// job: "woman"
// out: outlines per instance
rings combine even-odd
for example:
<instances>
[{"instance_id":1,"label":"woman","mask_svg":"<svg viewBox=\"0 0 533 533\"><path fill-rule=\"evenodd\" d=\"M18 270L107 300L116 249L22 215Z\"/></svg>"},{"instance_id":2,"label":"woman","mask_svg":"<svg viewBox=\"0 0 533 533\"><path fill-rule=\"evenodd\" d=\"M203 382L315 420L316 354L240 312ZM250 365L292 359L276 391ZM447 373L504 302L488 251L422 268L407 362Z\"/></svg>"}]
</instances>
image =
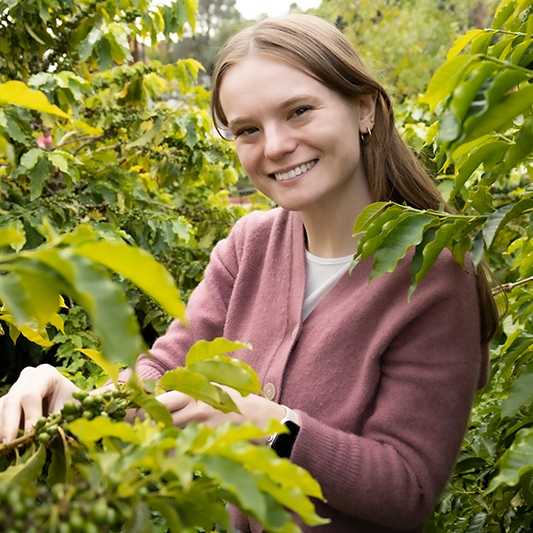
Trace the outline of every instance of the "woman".
<instances>
[{"instance_id":1,"label":"woman","mask_svg":"<svg viewBox=\"0 0 533 533\"><path fill-rule=\"evenodd\" d=\"M212 109L217 126L231 131L241 163L255 186L281 207L267 212L253 212L236 223L229 238L216 245L203 280L191 297L188 307L189 330L176 321L154 345L150 357L140 357L137 369L142 378L158 378L167 370L183 364L186 352L196 340L220 337L252 343L253 351L237 354L258 372L266 397L232 395L244 416L223 414L181 393L171 392L158 397L171 411L175 425L182 426L193 420L215 426L227 420L251 420L262 427L270 417L285 421L290 430L289 436L270 439L275 450L308 470L320 483L327 502L317 502L317 512L332 522L315 530L327 532L420 532L452 470L465 432L474 393L487 380L488 343L497 325L497 313L482 273L477 279L471 264L465 273L445 249L408 303L411 255L400 262L396 271L369 282L371 259L358 264L349 276L347 270L358 245L351 232L358 214L373 201L392 200L421 208L437 208L443 199L397 134L389 96L364 67L354 48L339 31L321 19L304 15L290 15L263 21L238 33L225 47L214 74ZM41 413L41 399L47 397L52 411L70 397L74 386L49 367L26 370L2 402L2 436L13 439L22 408L29 427ZM234 512L234 525L240 531L259 532L261 526Z\"/></svg>"}]
</instances>

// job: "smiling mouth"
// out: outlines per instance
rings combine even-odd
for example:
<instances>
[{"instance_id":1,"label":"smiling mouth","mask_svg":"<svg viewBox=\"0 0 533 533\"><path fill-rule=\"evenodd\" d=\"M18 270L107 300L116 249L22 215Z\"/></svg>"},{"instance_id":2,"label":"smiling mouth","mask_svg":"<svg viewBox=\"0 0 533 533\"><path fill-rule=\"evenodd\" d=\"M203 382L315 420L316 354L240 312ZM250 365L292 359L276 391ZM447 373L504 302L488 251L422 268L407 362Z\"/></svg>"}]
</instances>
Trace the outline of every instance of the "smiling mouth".
<instances>
[{"instance_id":1,"label":"smiling mouth","mask_svg":"<svg viewBox=\"0 0 533 533\"><path fill-rule=\"evenodd\" d=\"M283 181L291 179L296 177L306 172L316 165L318 160L313 160L313 161L303 164L285 173L275 173L274 176L277 181Z\"/></svg>"}]
</instances>

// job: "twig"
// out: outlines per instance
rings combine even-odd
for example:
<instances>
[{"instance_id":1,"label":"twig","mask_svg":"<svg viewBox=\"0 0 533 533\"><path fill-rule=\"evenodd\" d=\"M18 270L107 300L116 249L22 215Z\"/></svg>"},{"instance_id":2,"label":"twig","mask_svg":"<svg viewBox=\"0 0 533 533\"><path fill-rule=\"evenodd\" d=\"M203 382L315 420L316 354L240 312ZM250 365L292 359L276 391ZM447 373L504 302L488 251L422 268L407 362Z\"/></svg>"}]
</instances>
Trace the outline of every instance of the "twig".
<instances>
[{"instance_id":1,"label":"twig","mask_svg":"<svg viewBox=\"0 0 533 533\"><path fill-rule=\"evenodd\" d=\"M503 292L507 293L510 292L516 287L533 281L533 276L526 279L518 281L513 283L509 283L493 289L493 293L495 294L499 294Z\"/></svg>"},{"instance_id":2,"label":"twig","mask_svg":"<svg viewBox=\"0 0 533 533\"><path fill-rule=\"evenodd\" d=\"M95 136L91 136L83 138L73 139L72 142L81 140L82 139L87 139L87 142L86 142L79 147L74 151L74 155L75 155L88 145L91 144L96 141L101 139L105 136L102 134L103 135Z\"/></svg>"},{"instance_id":3,"label":"twig","mask_svg":"<svg viewBox=\"0 0 533 533\"><path fill-rule=\"evenodd\" d=\"M180 208L175 206L171 206L152 200L142 198L138 197L134 197L133 200L157 206L166 209L178 212L182 212Z\"/></svg>"},{"instance_id":4,"label":"twig","mask_svg":"<svg viewBox=\"0 0 533 533\"><path fill-rule=\"evenodd\" d=\"M11 449L15 448L19 445L24 443L32 439L36 434L36 428L34 427L27 433L9 442L5 443L0 443L0 453L3 453ZM51 426L57 424L61 420L61 416L57 416L43 426L40 430L41 431Z\"/></svg>"}]
</instances>

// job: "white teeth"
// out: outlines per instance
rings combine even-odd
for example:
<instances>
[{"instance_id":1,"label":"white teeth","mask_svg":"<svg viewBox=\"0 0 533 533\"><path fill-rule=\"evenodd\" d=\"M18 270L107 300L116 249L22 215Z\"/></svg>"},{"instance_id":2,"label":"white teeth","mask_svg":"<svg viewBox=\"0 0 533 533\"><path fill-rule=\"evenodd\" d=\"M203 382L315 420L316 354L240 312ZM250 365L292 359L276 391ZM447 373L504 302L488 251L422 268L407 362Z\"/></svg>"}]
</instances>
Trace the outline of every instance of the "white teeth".
<instances>
[{"instance_id":1,"label":"white teeth","mask_svg":"<svg viewBox=\"0 0 533 533\"><path fill-rule=\"evenodd\" d=\"M276 173L275 176L276 180L281 181L287 180L295 177L306 172L306 171L310 169L316 164L316 159L315 161L309 162L293 169L286 173Z\"/></svg>"}]
</instances>

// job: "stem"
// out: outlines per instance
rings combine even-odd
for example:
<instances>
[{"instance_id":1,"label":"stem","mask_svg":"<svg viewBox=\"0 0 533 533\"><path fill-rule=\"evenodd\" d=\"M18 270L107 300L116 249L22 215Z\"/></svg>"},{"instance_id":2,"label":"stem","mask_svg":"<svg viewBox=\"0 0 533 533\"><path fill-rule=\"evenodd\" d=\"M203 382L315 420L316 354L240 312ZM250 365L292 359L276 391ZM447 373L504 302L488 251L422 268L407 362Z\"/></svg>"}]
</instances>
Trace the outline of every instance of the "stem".
<instances>
[{"instance_id":1,"label":"stem","mask_svg":"<svg viewBox=\"0 0 533 533\"><path fill-rule=\"evenodd\" d=\"M35 426L27 433L13 440L8 443L0 443L0 453L15 448L20 445L32 439L37 434ZM49 427L56 424L61 421L63 415L59 415L53 419L46 424L41 428L39 432L40 432Z\"/></svg>"},{"instance_id":2,"label":"stem","mask_svg":"<svg viewBox=\"0 0 533 533\"><path fill-rule=\"evenodd\" d=\"M533 78L533 72L523 67L518 66L513 63L504 60L500 60L492 56L485 54L481 54L480 56L486 60L491 61L497 64L505 67L514 69L519 71L526 75L529 78Z\"/></svg>"},{"instance_id":3,"label":"stem","mask_svg":"<svg viewBox=\"0 0 533 533\"><path fill-rule=\"evenodd\" d=\"M105 136L103 135L99 135L97 136L82 137L80 138L70 140L72 141L67 141L63 144L67 144L70 142L77 142L81 140L86 140L88 141L84 143L74 151L74 155L77 155L77 153L90 144L91 144L96 141L101 139Z\"/></svg>"},{"instance_id":4,"label":"stem","mask_svg":"<svg viewBox=\"0 0 533 533\"><path fill-rule=\"evenodd\" d=\"M181 212L180 208L179 208L175 206L171 206L153 200L145 199L138 197L134 197L133 200L157 206L166 209L178 212Z\"/></svg>"},{"instance_id":5,"label":"stem","mask_svg":"<svg viewBox=\"0 0 533 533\"><path fill-rule=\"evenodd\" d=\"M514 288L528 283L533 281L533 276L530 277L513 283L509 283L496 288L493 291L494 294L499 294L503 292L507 293L512 291Z\"/></svg>"}]
</instances>

